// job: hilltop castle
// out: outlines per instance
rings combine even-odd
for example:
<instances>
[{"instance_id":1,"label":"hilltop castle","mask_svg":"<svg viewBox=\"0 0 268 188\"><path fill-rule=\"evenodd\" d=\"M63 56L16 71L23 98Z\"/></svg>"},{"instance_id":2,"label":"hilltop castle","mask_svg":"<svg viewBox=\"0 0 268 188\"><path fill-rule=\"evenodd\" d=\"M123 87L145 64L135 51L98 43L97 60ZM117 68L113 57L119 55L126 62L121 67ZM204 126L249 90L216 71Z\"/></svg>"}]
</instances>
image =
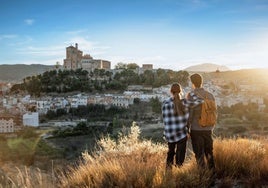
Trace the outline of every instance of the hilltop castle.
<instances>
[{"instance_id":1,"label":"hilltop castle","mask_svg":"<svg viewBox=\"0 0 268 188\"><path fill-rule=\"evenodd\" d=\"M83 55L83 53L82 51L78 49L78 45L76 42L75 47L73 46L72 45L66 48L66 59L64 59L64 67L65 69L74 70L80 68L84 69L90 72L90 71L94 71L96 69L101 69L110 70L111 68L111 62L106 60L96 59L94 59L88 54Z\"/></svg>"}]
</instances>

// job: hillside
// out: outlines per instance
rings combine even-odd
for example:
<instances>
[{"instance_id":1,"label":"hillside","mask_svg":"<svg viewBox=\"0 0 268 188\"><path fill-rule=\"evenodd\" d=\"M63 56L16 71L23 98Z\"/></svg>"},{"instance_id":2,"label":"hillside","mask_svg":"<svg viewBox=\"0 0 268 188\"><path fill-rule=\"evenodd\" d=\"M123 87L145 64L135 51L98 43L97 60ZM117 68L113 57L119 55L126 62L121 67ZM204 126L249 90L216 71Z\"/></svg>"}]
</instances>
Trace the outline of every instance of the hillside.
<instances>
[{"instance_id":1,"label":"hillside","mask_svg":"<svg viewBox=\"0 0 268 188\"><path fill-rule=\"evenodd\" d=\"M192 72L215 72L217 70L222 71L220 72L225 71L230 71L230 69L228 67L220 65L209 63L203 63L205 64L200 64L192 66L189 67L185 69L185 71Z\"/></svg>"},{"instance_id":2,"label":"hillside","mask_svg":"<svg viewBox=\"0 0 268 188\"><path fill-rule=\"evenodd\" d=\"M216 165L215 173L212 177L211 171L198 169L191 149L187 150L187 156L183 166L179 168L174 167L171 171L166 171L165 164L167 145L142 138L141 133L145 130L133 123L131 127L129 127L123 131L116 138L108 136L100 138L97 143L99 147L96 147L97 152L91 152L87 149L82 152L79 160L71 162L55 158L59 154L64 154L76 151L78 140L72 140L72 142L67 142L66 138L61 138L61 144L70 145L70 149L59 150L44 140L39 138L43 132L37 134L27 134L29 138L11 138L8 143L3 139L0 141L6 143L6 147L1 147L2 157L14 158L16 161L25 159L30 166L24 166L17 163L13 163L2 161L0 172L1 178L0 187L27 187L31 188L36 187L45 188L68 187L138 187L142 188L153 187L157 188L170 187L209 187L213 188L228 187L267 187L268 183L268 157L267 153L268 149L267 144L268 141L266 137L258 137L257 139L235 138L222 138L218 137L214 139L214 153ZM150 129L151 134L155 134L156 127ZM31 144L38 139L38 144ZM31 155L35 156L31 158L27 158ZM36 152L29 152L34 149Z\"/></svg>"},{"instance_id":3,"label":"hillside","mask_svg":"<svg viewBox=\"0 0 268 188\"><path fill-rule=\"evenodd\" d=\"M243 82L254 85L257 84L266 84L264 83L268 80L267 77L267 73L268 69L260 68L258 69L244 69L231 71L219 72L220 73L213 72L204 74L204 76L207 76L211 78L220 78L226 81L227 82L232 82L230 81L237 82Z\"/></svg>"},{"instance_id":4,"label":"hillside","mask_svg":"<svg viewBox=\"0 0 268 188\"><path fill-rule=\"evenodd\" d=\"M54 67L52 65L48 66L50 65L33 64L29 65L21 64L10 65L4 64L5 65L0 65L0 81L19 82L21 82L25 77L34 75L41 74L46 71L50 70Z\"/></svg>"},{"instance_id":5,"label":"hillside","mask_svg":"<svg viewBox=\"0 0 268 188\"><path fill-rule=\"evenodd\" d=\"M185 69L185 71L192 72L202 72L206 74L204 75L212 77L219 76L219 74L215 74L215 71L218 70L220 71L220 75L223 79L227 81L231 81L236 80L236 81L243 80L251 80L254 82L262 82L268 79L266 77L267 71L268 69L244 69L231 71L228 67L215 64L204 63L206 64L202 64L191 66ZM19 64L11 65L3 64L5 65L0 65L0 82L2 81L15 82L22 82L22 80L28 76L36 75L41 74L54 68L54 66L52 65L30 64L32 65Z\"/></svg>"}]
</instances>

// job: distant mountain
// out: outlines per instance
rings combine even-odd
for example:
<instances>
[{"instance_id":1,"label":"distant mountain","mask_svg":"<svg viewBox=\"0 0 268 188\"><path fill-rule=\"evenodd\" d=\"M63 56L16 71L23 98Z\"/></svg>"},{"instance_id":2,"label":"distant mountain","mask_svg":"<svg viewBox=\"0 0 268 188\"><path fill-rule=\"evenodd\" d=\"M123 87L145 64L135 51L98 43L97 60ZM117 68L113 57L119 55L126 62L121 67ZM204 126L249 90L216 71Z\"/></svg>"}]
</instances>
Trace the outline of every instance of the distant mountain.
<instances>
[{"instance_id":1,"label":"distant mountain","mask_svg":"<svg viewBox=\"0 0 268 188\"><path fill-rule=\"evenodd\" d=\"M53 69L54 66L52 65L48 66L50 65L33 64L29 65L21 64L17 64L11 65L3 64L5 65L0 65L0 81L18 82L22 82L23 78L27 78L25 77L30 76L41 74L52 69Z\"/></svg>"},{"instance_id":2,"label":"distant mountain","mask_svg":"<svg viewBox=\"0 0 268 188\"><path fill-rule=\"evenodd\" d=\"M189 68L183 69L189 72L215 72L217 70L222 71L220 72L225 71L230 71L230 69L228 67L220 65L209 63L203 63L205 64L200 64L188 67Z\"/></svg>"}]
</instances>

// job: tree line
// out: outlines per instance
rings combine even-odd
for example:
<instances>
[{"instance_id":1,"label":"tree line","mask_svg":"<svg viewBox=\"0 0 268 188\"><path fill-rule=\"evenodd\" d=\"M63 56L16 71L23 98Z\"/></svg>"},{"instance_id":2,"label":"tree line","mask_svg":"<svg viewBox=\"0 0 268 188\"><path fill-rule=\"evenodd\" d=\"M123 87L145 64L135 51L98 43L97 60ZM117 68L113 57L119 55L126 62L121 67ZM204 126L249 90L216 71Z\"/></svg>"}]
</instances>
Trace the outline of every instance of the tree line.
<instances>
[{"instance_id":1,"label":"tree line","mask_svg":"<svg viewBox=\"0 0 268 188\"><path fill-rule=\"evenodd\" d=\"M20 91L24 91L34 96L39 96L43 93L49 93L53 92L60 93L72 92L76 91L83 92L96 92L101 93L114 90L119 91L127 90L125 89L130 85L142 85L156 87L161 87L159 86L170 84L174 82L179 82L182 86L186 85L189 75L188 71L176 71L163 69L151 70L146 70L140 74L137 73L137 67L133 64L127 64L127 65L119 63L116 67L116 72L114 75L111 71L107 71L103 69L96 69L93 71L89 72L86 70L81 69L71 70L55 70L47 71L42 74L31 76L24 78L22 83L13 85L11 92L15 93Z\"/></svg>"}]
</instances>

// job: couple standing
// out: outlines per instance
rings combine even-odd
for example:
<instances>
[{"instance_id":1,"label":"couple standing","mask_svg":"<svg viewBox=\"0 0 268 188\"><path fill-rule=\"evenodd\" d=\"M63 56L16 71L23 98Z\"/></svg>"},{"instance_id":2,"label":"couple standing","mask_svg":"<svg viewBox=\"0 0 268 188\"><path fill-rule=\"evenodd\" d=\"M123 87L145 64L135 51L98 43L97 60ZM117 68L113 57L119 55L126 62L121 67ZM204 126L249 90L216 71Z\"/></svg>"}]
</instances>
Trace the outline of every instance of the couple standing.
<instances>
[{"instance_id":1,"label":"couple standing","mask_svg":"<svg viewBox=\"0 0 268 188\"><path fill-rule=\"evenodd\" d=\"M204 168L206 167L206 160L207 162L207 167L212 170L215 168L214 160L213 155L213 146L212 131L214 126L205 127L201 127L198 122L201 112L201 104L204 100L198 96L208 96L211 100L215 100L214 96L202 87L203 79L200 74L194 74L190 76L193 89L190 93L187 94L186 99L181 99L181 87L178 83L172 84L170 91L172 95L171 97L163 102L162 111L163 120L164 124L164 135L168 143L168 150L167 154L166 165L167 169L171 168L174 162L174 156L175 158L175 165L180 167L183 163L185 158L187 142L187 138L191 137L192 146L195 156L196 161L199 167Z\"/></svg>"}]
</instances>

